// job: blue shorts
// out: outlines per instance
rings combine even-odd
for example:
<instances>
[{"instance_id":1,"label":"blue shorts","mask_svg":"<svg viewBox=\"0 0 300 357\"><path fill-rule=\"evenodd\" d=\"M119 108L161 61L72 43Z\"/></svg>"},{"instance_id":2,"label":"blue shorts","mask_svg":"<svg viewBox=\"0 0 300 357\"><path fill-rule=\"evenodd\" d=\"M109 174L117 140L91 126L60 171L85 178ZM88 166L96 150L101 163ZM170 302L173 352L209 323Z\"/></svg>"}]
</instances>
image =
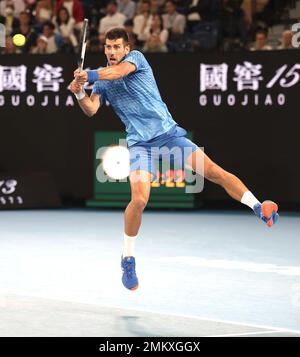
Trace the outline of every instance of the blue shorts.
<instances>
[{"instance_id":1,"label":"blue shorts","mask_svg":"<svg viewBox=\"0 0 300 357\"><path fill-rule=\"evenodd\" d=\"M184 169L186 160L192 152L198 149L197 145L184 136L187 134L186 130L176 125L167 132L149 141L135 144L129 147L130 157L130 172L137 170L143 170L152 173L156 178L156 174L159 169L159 163L161 162L166 169L170 166L175 169Z\"/></svg>"}]
</instances>

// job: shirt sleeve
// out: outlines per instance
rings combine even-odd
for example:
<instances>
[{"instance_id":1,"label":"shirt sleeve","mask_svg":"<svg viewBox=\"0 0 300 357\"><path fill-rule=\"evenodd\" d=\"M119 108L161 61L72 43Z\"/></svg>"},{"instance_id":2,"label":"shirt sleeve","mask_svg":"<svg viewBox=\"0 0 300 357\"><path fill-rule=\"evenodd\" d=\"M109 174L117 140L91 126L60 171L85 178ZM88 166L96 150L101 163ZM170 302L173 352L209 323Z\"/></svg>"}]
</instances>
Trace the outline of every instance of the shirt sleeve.
<instances>
[{"instance_id":1,"label":"shirt sleeve","mask_svg":"<svg viewBox=\"0 0 300 357\"><path fill-rule=\"evenodd\" d=\"M144 56L141 52L135 50L133 51L132 51L127 55L123 61L124 62L129 62L134 64L136 68L136 72L142 70L146 68L147 61L146 60Z\"/></svg>"}]
</instances>

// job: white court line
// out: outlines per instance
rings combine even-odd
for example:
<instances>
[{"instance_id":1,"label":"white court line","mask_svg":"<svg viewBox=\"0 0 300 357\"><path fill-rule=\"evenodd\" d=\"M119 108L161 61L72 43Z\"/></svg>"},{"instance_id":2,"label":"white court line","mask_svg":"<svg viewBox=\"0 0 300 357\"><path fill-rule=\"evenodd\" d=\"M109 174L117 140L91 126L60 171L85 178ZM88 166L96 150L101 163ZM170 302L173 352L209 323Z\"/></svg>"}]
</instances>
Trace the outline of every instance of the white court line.
<instances>
[{"instance_id":1,"label":"white court line","mask_svg":"<svg viewBox=\"0 0 300 357\"><path fill-rule=\"evenodd\" d=\"M165 316L178 317L203 321L215 322L219 323L230 324L237 326L251 327L255 329L262 329L275 332L283 332L287 333L300 334L300 330L296 330L292 329L277 327L265 325L261 325L234 321L203 317L183 314L180 314L143 309L120 306L107 304L95 304L87 303L73 299L66 299L59 297L52 297L52 298L42 294L34 294L19 290L7 289L1 289L0 291L1 295L17 295L25 297L29 297L42 298L48 300L71 302L84 305L92 306L109 308L139 312L161 315ZM131 294L136 292L127 292Z\"/></svg>"},{"instance_id":2,"label":"white court line","mask_svg":"<svg viewBox=\"0 0 300 357\"><path fill-rule=\"evenodd\" d=\"M216 335L212 335L202 336L205 337L233 337L246 336L250 335L265 334L271 334L278 333L278 331L274 331L275 330L271 331L260 331L245 333L230 334Z\"/></svg>"},{"instance_id":3,"label":"white court line","mask_svg":"<svg viewBox=\"0 0 300 357\"><path fill-rule=\"evenodd\" d=\"M259 273L273 273L281 275L290 276L300 276L300 266L284 266L268 263L261 263L250 261L229 260L221 259L210 259L204 258L197 256L174 256L172 257L164 257L152 258L146 257L142 259L148 262L170 263L181 264L193 267L213 268L227 270L239 270L248 272Z\"/></svg>"},{"instance_id":4,"label":"white court line","mask_svg":"<svg viewBox=\"0 0 300 357\"><path fill-rule=\"evenodd\" d=\"M146 312L146 313L162 315L174 317L179 317L204 321L215 322L235 325L238 326L250 327L264 329L269 330L273 330L273 332L282 332L298 334L300 335L300 330L297 330L285 328L262 325L244 323L228 320L217 319L197 316L181 314L172 313L156 311L146 309L130 308L112 305L107 304L103 304L99 305L95 305L104 307L111 308L126 310L140 312Z\"/></svg>"}]
</instances>

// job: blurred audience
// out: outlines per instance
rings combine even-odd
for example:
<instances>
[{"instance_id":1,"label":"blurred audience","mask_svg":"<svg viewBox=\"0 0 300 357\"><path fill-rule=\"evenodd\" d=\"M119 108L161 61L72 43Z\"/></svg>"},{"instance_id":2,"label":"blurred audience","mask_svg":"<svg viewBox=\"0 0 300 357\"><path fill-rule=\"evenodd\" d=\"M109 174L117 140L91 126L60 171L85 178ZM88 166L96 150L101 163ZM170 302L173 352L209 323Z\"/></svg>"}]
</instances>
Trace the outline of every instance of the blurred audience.
<instances>
[{"instance_id":1,"label":"blurred audience","mask_svg":"<svg viewBox=\"0 0 300 357\"><path fill-rule=\"evenodd\" d=\"M136 34L139 41L142 41L141 37L142 31L143 33L146 29L150 29L152 21L152 15L150 12L150 1L148 0L144 0L140 3L139 10L140 8L140 13L134 17L134 26L133 30L135 34Z\"/></svg>"},{"instance_id":2,"label":"blurred audience","mask_svg":"<svg viewBox=\"0 0 300 357\"><path fill-rule=\"evenodd\" d=\"M14 30L12 34L12 38L15 34L21 34L25 36L26 40L25 45L20 48L21 52L26 53L30 52L31 47L35 45L37 37L37 35L33 27L31 26L30 21L30 15L28 12L24 11L20 13L19 18L19 27Z\"/></svg>"},{"instance_id":3,"label":"blurred audience","mask_svg":"<svg viewBox=\"0 0 300 357\"><path fill-rule=\"evenodd\" d=\"M128 35L129 39L129 43L131 50L140 48L139 47L139 44L137 36L134 32L133 29L134 29L134 25L132 20L126 20L124 24L124 27Z\"/></svg>"},{"instance_id":4,"label":"blurred audience","mask_svg":"<svg viewBox=\"0 0 300 357\"><path fill-rule=\"evenodd\" d=\"M134 16L136 11L136 2L135 2L131 0L118 0L118 11L123 14L126 18L130 20L133 19Z\"/></svg>"},{"instance_id":5,"label":"blurred audience","mask_svg":"<svg viewBox=\"0 0 300 357\"><path fill-rule=\"evenodd\" d=\"M179 14L176 10L176 6L175 2L171 0L167 0L166 3L165 10L166 8L166 13L162 15L163 21L163 26L165 30L166 28L169 32L182 34L185 32L186 20L185 16L181 14Z\"/></svg>"},{"instance_id":6,"label":"blurred audience","mask_svg":"<svg viewBox=\"0 0 300 357\"><path fill-rule=\"evenodd\" d=\"M87 48L87 52L90 53L96 53L103 52L104 50L103 46L100 41L98 37L93 37L88 41Z\"/></svg>"},{"instance_id":7,"label":"blurred audience","mask_svg":"<svg viewBox=\"0 0 300 357\"><path fill-rule=\"evenodd\" d=\"M56 8L55 11L57 15L59 11L62 7L65 7L72 18L74 18L75 22L75 26L79 31L82 27L84 18L84 12L83 7L80 1L78 0L57 0L56 4Z\"/></svg>"},{"instance_id":8,"label":"blurred audience","mask_svg":"<svg viewBox=\"0 0 300 357\"><path fill-rule=\"evenodd\" d=\"M218 9L220 8L221 4L219 0L191 0L189 6L188 11L188 15L187 17L188 21L212 21L216 19L218 14Z\"/></svg>"},{"instance_id":9,"label":"blurred audience","mask_svg":"<svg viewBox=\"0 0 300 357\"><path fill-rule=\"evenodd\" d=\"M40 23L51 20L54 14L54 4L52 0L41 0L37 3L36 8L36 20Z\"/></svg>"},{"instance_id":10,"label":"blurred audience","mask_svg":"<svg viewBox=\"0 0 300 357\"><path fill-rule=\"evenodd\" d=\"M144 52L167 52L167 48L166 44L168 39L168 30L164 29L163 28L162 19L160 15L159 14L155 14L154 16L153 14L151 26L149 29L148 27L143 30L140 37L145 43L143 49Z\"/></svg>"},{"instance_id":11,"label":"blurred audience","mask_svg":"<svg viewBox=\"0 0 300 357\"><path fill-rule=\"evenodd\" d=\"M65 43L69 45L71 51L72 48L76 49L78 46L78 41L76 37L74 32L75 26L75 19L69 15L68 8L62 7L58 10L57 16L53 19L53 23L55 24L56 28L56 32L60 34L64 39Z\"/></svg>"},{"instance_id":12,"label":"blurred audience","mask_svg":"<svg viewBox=\"0 0 300 357\"><path fill-rule=\"evenodd\" d=\"M45 54L49 53L48 50L47 45L48 47L48 40L46 36L42 35L40 35L37 40L36 44L37 45L33 47L31 51L32 54Z\"/></svg>"},{"instance_id":13,"label":"blurred audience","mask_svg":"<svg viewBox=\"0 0 300 357\"><path fill-rule=\"evenodd\" d=\"M17 47L14 45L13 40L11 36L6 36L5 46L2 50L2 54L17 54L21 53L21 50Z\"/></svg>"},{"instance_id":14,"label":"blurred audience","mask_svg":"<svg viewBox=\"0 0 300 357\"><path fill-rule=\"evenodd\" d=\"M12 5L13 5L13 16L15 17L19 17L20 13L25 10L27 3L26 5L26 1L22 0L1 0L0 3L0 15L2 16L6 16L6 10L7 6Z\"/></svg>"},{"instance_id":15,"label":"blurred audience","mask_svg":"<svg viewBox=\"0 0 300 357\"><path fill-rule=\"evenodd\" d=\"M267 44L267 32L263 30L260 30L256 32L255 40L255 44L251 47L250 48L251 51L270 50L272 50L271 46Z\"/></svg>"},{"instance_id":16,"label":"blurred audience","mask_svg":"<svg viewBox=\"0 0 300 357\"><path fill-rule=\"evenodd\" d=\"M295 48L292 44L293 31L287 30L282 33L282 35L281 44L276 48L280 50L285 49L295 49Z\"/></svg>"},{"instance_id":17,"label":"blurred audience","mask_svg":"<svg viewBox=\"0 0 300 357\"><path fill-rule=\"evenodd\" d=\"M0 18L0 23L2 23L5 27L6 31L6 35L10 35L15 29L19 27L19 21L14 15L14 7L13 3L7 3L7 4L4 10L4 16L1 15Z\"/></svg>"},{"instance_id":18,"label":"blurred audience","mask_svg":"<svg viewBox=\"0 0 300 357\"><path fill-rule=\"evenodd\" d=\"M59 51L62 51L65 44L64 38L59 34L54 32L55 28L54 24L49 21L45 21L42 27L42 35L46 37L48 41L47 46L46 53L55 53Z\"/></svg>"},{"instance_id":19,"label":"blurred audience","mask_svg":"<svg viewBox=\"0 0 300 357\"><path fill-rule=\"evenodd\" d=\"M61 52L74 53L78 52L81 33L84 18L89 18L88 47L89 52L103 52L105 33L112 27L124 27L128 33L131 48L154 52L200 52L213 50L230 51L237 51L249 49L254 51L276 49L292 49L292 32L287 29L282 34L282 25L296 23L298 19L289 19L295 1L285 0L131 0L0 0L0 23L5 25L8 47L5 53L52 53ZM24 46L17 48L11 43L11 38L18 33L26 36L26 42ZM272 34L269 44L267 34L270 29Z\"/></svg>"},{"instance_id":20,"label":"blurred audience","mask_svg":"<svg viewBox=\"0 0 300 357\"><path fill-rule=\"evenodd\" d=\"M110 29L114 27L121 27L123 26L125 21L126 21L126 16L119 12L118 11L117 2L113 0L109 0L107 3L106 10L106 16L101 19L99 23L99 28L98 30L101 43L103 43L105 35L106 32Z\"/></svg>"},{"instance_id":21,"label":"blurred audience","mask_svg":"<svg viewBox=\"0 0 300 357\"><path fill-rule=\"evenodd\" d=\"M266 7L270 2L270 0L255 0L257 1L249 0L243 0L242 5L245 15L245 22L248 29L252 26L254 18L256 17L260 17L260 14L262 14Z\"/></svg>"}]
</instances>

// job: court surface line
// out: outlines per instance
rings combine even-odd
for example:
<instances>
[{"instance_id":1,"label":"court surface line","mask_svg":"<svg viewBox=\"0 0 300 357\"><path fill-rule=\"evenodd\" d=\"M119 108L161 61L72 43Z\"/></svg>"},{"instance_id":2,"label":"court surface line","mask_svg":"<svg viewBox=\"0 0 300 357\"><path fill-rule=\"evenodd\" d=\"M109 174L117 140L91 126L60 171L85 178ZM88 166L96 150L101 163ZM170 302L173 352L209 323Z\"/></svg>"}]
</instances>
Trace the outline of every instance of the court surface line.
<instances>
[{"instance_id":1,"label":"court surface line","mask_svg":"<svg viewBox=\"0 0 300 357\"><path fill-rule=\"evenodd\" d=\"M249 327L255 328L264 329L269 331L274 330L273 332L282 332L298 334L300 335L300 330L285 328L277 327L266 325L253 324L244 322L240 322L228 320L218 319L198 316L192 315L180 314L158 311L147 309L143 309L128 307L106 304L96 304L88 303L76 300L51 297L39 294L29 294L24 291L7 289L1 289L0 291L1 295L16 295L26 297L41 298L46 300L50 300L66 302L70 302L85 305L92 306L102 308L100 307L108 308L124 310L134 311L144 313L154 314L167 316L174 317L178 317L203 321L215 322L219 323L230 324L238 326ZM129 292L131 294L135 292Z\"/></svg>"},{"instance_id":2,"label":"court surface line","mask_svg":"<svg viewBox=\"0 0 300 357\"><path fill-rule=\"evenodd\" d=\"M142 309L127 307L118 306L107 304L102 304L100 305L95 305L95 306L119 309L140 312L144 312L146 313L162 315L174 317L179 317L191 319L195 319L204 321L215 322L219 323L230 324L238 326L249 327L264 329L269 330L273 330L273 332L284 332L298 334L300 335L300 330L296 330L292 329L277 327L265 325L254 324L242 322L227 320L211 318L190 315L171 313L167 312L155 311L146 309Z\"/></svg>"}]
</instances>

